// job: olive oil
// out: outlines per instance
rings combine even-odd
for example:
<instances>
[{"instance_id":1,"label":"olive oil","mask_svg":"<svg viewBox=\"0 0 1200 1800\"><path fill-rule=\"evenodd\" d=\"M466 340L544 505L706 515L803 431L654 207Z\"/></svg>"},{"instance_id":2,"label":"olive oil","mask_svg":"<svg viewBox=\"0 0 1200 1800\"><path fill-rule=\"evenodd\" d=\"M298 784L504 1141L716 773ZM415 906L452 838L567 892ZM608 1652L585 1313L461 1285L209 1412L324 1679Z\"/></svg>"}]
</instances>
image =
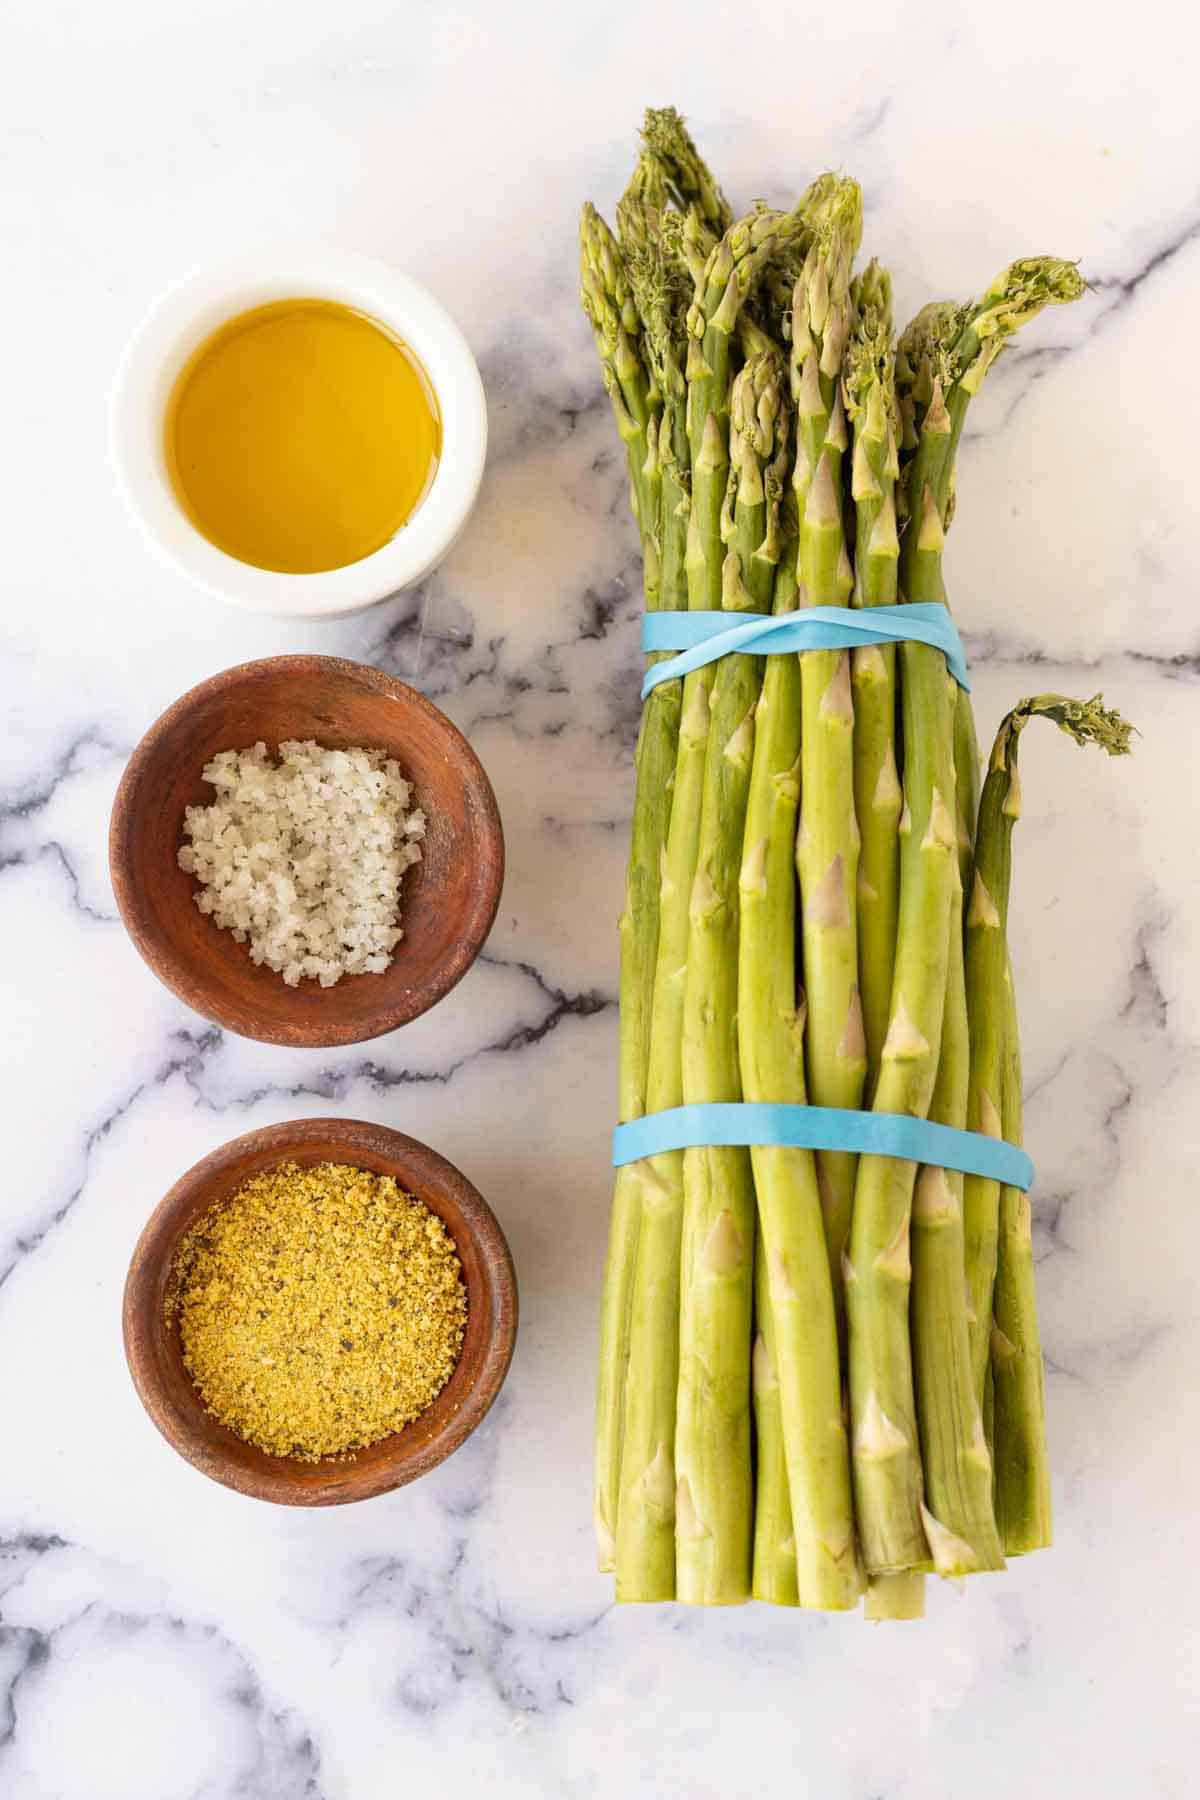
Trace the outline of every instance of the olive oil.
<instances>
[{"instance_id":1,"label":"olive oil","mask_svg":"<svg viewBox=\"0 0 1200 1800\"><path fill-rule=\"evenodd\" d=\"M195 527L218 548L243 562L277 572L299 574L326 571L352 564L387 544L418 508L434 477L441 448L440 418L433 389L414 354L380 322L338 302L302 298L263 305L227 321L198 348L177 380L167 408L165 451L177 497Z\"/></svg>"}]
</instances>

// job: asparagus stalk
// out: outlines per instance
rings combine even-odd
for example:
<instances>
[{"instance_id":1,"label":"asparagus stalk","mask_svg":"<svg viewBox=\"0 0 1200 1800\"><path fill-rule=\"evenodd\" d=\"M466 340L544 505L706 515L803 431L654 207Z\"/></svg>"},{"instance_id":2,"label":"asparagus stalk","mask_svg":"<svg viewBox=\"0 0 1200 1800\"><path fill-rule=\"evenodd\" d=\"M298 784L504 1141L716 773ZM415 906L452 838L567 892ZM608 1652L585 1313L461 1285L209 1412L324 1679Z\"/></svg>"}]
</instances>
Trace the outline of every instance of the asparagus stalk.
<instances>
[{"instance_id":1,"label":"asparagus stalk","mask_svg":"<svg viewBox=\"0 0 1200 1800\"><path fill-rule=\"evenodd\" d=\"M922 1514L922 1489L909 1328L911 1209L916 1166L899 1158L861 1158L855 1187L846 1290L850 1329L849 1362L856 1506L864 1557L872 1574L923 1567L930 1557ZM904 753L904 808L900 823L900 890L891 1007L873 1102L875 1111L927 1116L940 1055L954 902L960 883L954 822L953 685L941 654L921 644L904 643L899 653ZM901 543L901 577L908 599L944 602L941 571L942 525L928 483ZM926 466L934 452L925 439L943 435L943 408L928 405L918 427L913 421L911 388L905 382L900 392L914 442L909 474Z\"/></svg>"},{"instance_id":2,"label":"asparagus stalk","mask_svg":"<svg viewBox=\"0 0 1200 1800\"><path fill-rule=\"evenodd\" d=\"M751 1150L765 1281L759 1284L759 1316L770 1318L779 1412L790 1494L796 1593L802 1606L838 1608L853 1606L861 1589L854 1542L847 1441L843 1417L834 1298L826 1256L821 1201L813 1152L791 1147L756 1146ZM745 1099L804 1103L803 1016L796 980L796 901L793 861L800 769L800 658L768 657L755 722L755 741L739 889L739 1052ZM797 603L796 542L791 537L775 582L774 611L791 612ZM760 1431L759 1482L761 1490L763 1457ZM756 1594L759 1589L756 1531Z\"/></svg>"},{"instance_id":3,"label":"asparagus stalk","mask_svg":"<svg viewBox=\"0 0 1200 1800\"><path fill-rule=\"evenodd\" d=\"M953 730L954 740L953 747L955 774L955 815L961 890L965 893L970 891L973 849L978 812L980 785L980 767L978 741L970 695L960 688L954 696Z\"/></svg>"},{"instance_id":4,"label":"asparagus stalk","mask_svg":"<svg viewBox=\"0 0 1200 1800\"><path fill-rule=\"evenodd\" d=\"M917 1408L925 1494L923 1518L936 1572L949 1578L1004 1566L993 1506L993 1470L971 1368L970 1342L964 1287L963 1177L961 1172L926 1165L918 1174L913 1201L911 1326ZM966 1123L970 1054L962 946L962 893L956 882L952 899L945 1007L940 1055L930 1118L961 1130Z\"/></svg>"},{"instance_id":5,"label":"asparagus stalk","mask_svg":"<svg viewBox=\"0 0 1200 1800\"><path fill-rule=\"evenodd\" d=\"M1118 714L1105 710L1100 695L1084 704L1053 693L1024 700L1002 722L993 747L981 797L971 893L966 922L966 983L971 1035L968 1128L1001 1137L1006 1034L1008 1029L1007 919L1011 870L1011 834L1019 811L1018 751L1021 733L1032 717L1048 717L1079 744L1095 743L1113 755L1128 752L1130 729ZM969 1174L964 1189L967 1282L971 1320L972 1369L977 1396L982 1401L991 1345L1000 1211L999 1183ZM1005 1290L1006 1319L1017 1331L1017 1339L1004 1330L1004 1337L1018 1343L1024 1329L1016 1327L1009 1310L1012 1294ZM1002 1406L999 1385L995 1401Z\"/></svg>"},{"instance_id":6,"label":"asparagus stalk","mask_svg":"<svg viewBox=\"0 0 1200 1800\"><path fill-rule=\"evenodd\" d=\"M895 745L896 647L880 645L853 650L851 659L854 706L853 756L855 809L861 835L857 891L859 967L869 1095L876 1087L891 1001L899 884L899 823L902 800ZM852 480L856 533L854 605L891 605L896 600L899 547L895 502L898 457L890 276L873 261L854 285L855 320L847 356L845 391L853 443Z\"/></svg>"},{"instance_id":7,"label":"asparagus stalk","mask_svg":"<svg viewBox=\"0 0 1200 1800\"><path fill-rule=\"evenodd\" d=\"M779 1368L779 1354L766 1254L760 1233L755 1243L755 1336L752 1355L752 1386L755 1429L754 1528L751 1592L754 1598L775 1604L794 1606L798 1603L796 1556L785 1446Z\"/></svg>"},{"instance_id":8,"label":"asparagus stalk","mask_svg":"<svg viewBox=\"0 0 1200 1800\"><path fill-rule=\"evenodd\" d=\"M963 1177L957 1172L926 1166L917 1178L912 1213L911 1339L926 1503L921 1512L936 1571L949 1577L1002 1566L1003 1558L994 1518L991 1462L971 1370L968 1316L963 1279ZM919 315L902 340L901 387L912 435L908 491L925 516L919 529L910 517L903 571L910 597L945 601L940 562L943 520L937 506L938 485L949 461L951 432L942 394L955 369L942 334L951 328L949 309L934 307ZM936 1121L961 1128L966 1123L969 1046L962 943L962 870L971 842L966 818L973 817L970 766L959 766L965 740L959 727L964 719L974 743L970 712L947 677L959 869L951 882L950 925L946 957L946 983L937 1076L929 1113ZM918 501L913 484L925 482Z\"/></svg>"},{"instance_id":9,"label":"asparagus stalk","mask_svg":"<svg viewBox=\"0 0 1200 1800\"><path fill-rule=\"evenodd\" d=\"M873 1573L921 1567L928 1554L921 1512L921 1488L908 1321L910 1276L909 1229L915 1165L895 1158L867 1157L859 1161L845 1286L850 1328L850 1383L857 1512L865 1559ZM905 812L901 825L901 878L892 1008L873 1105L876 1111L926 1116L932 1095L941 1038L953 898L958 882L955 834L947 797L953 798L951 701L942 657L923 645L901 646Z\"/></svg>"},{"instance_id":10,"label":"asparagus stalk","mask_svg":"<svg viewBox=\"0 0 1200 1800\"><path fill-rule=\"evenodd\" d=\"M756 1290L763 1348L755 1373L770 1369L774 1377L755 1404L760 1426L754 1574L755 1595L777 1594L807 1605L852 1606L861 1586L854 1548L832 1294L819 1254L824 1232L812 1153L756 1146L752 1152L761 1224L771 1247L756 1246ZM744 1090L751 1099L804 1098L803 1035L795 978L795 906L791 864L798 796L800 674L795 658L769 658L756 719L755 755L739 898L749 914L739 934L739 991L744 995L739 1039ZM800 228L764 267L760 315L780 333L796 279L795 265L837 184L824 175L805 193L792 216ZM798 598L794 531L777 576L774 611L792 610ZM761 354L772 339L744 310L738 329L745 356ZM781 1542L777 1514L790 1502L794 1530ZM789 1502L791 1469L797 1477L796 1499ZM785 1466L780 1466L776 1431L781 1431Z\"/></svg>"},{"instance_id":11,"label":"asparagus stalk","mask_svg":"<svg viewBox=\"0 0 1200 1800\"><path fill-rule=\"evenodd\" d=\"M679 1293L683 1191L683 1152L669 1152L628 1165L642 1226L634 1250L623 1450L619 1468L620 1498L616 1551L616 1595L620 1601L654 1601L675 1597L675 1472L674 1445L678 1371ZM659 904L660 921L647 1087L647 1112L678 1106L683 1100L681 1053L684 984L688 947L687 895L694 871L709 720L709 682L688 676L679 728L670 827L663 860Z\"/></svg>"},{"instance_id":12,"label":"asparagus stalk","mask_svg":"<svg viewBox=\"0 0 1200 1800\"><path fill-rule=\"evenodd\" d=\"M618 1109L623 1122L645 1111L653 976L657 951L659 865L668 829L680 708L680 684L671 682L656 688L643 712L635 758L635 798L624 904L620 919ZM622 253L600 216L589 206L584 209L581 227L581 281L584 307L595 333L606 385L627 454L635 515L642 535L646 606L652 610L661 603L658 508L660 493L657 417L661 394L646 363ZM600 1568L613 1568L623 1434L623 1400L628 1359L633 1274L641 1212L637 1180L630 1168L616 1173L601 1315L601 1345L597 1392L595 1526Z\"/></svg>"},{"instance_id":13,"label":"asparagus stalk","mask_svg":"<svg viewBox=\"0 0 1200 1800\"><path fill-rule=\"evenodd\" d=\"M795 657L768 657L755 716L755 736L739 891L738 980L739 1004L738 1046L744 1099L803 1099L802 1038L795 975L795 910L792 854L798 798L799 668ZM769 1147L754 1146L750 1151L758 1207L755 1252L755 1313L757 1330L752 1363L755 1416L755 1522L752 1591L755 1598L798 1605L797 1552L787 1461L790 1416L786 1421L779 1372L782 1355L794 1384L793 1348L789 1340L782 1346L770 1278L770 1249L776 1245L776 1212L786 1191ZM791 612L796 606L798 535L794 513L785 499L782 510L783 544L774 587L773 612ZM810 1155L811 1192L807 1218L823 1271L823 1227ZM787 1084L799 1058L799 1083Z\"/></svg>"},{"instance_id":14,"label":"asparagus stalk","mask_svg":"<svg viewBox=\"0 0 1200 1800\"><path fill-rule=\"evenodd\" d=\"M684 1168L683 1152L668 1152L631 1166L641 1232L632 1254L631 1337L627 1358L625 1432L618 1479L620 1499L616 1537L617 1596L624 1601L671 1599L676 1588L675 1439L679 1355L678 1317ZM724 557L721 524L729 468L728 418L731 365L730 340L744 298L773 239L779 215L755 215L732 228L706 261L687 320L685 353L675 343L657 350L672 428L659 439L672 444L670 474L664 477L669 502L675 476L690 455L690 502L679 488L686 549L682 571L689 607L721 606ZM647 1079L647 1111L659 1111L681 1104L683 1019L690 930L689 905L697 861L714 670L709 664L684 679L669 829L662 863ZM653 344L661 309L647 302ZM683 354L688 377L681 386L677 375ZM675 580L674 552L663 560ZM667 251L676 250L663 218Z\"/></svg>"},{"instance_id":15,"label":"asparagus stalk","mask_svg":"<svg viewBox=\"0 0 1200 1800\"><path fill-rule=\"evenodd\" d=\"M676 1553L678 1597L696 1604L725 1604L745 1598L749 1588L753 1506L750 1448L750 1352L755 1220L750 1158L744 1148L711 1146L685 1150L676 1468L677 1484ZM684 1102L736 1101L742 1097L737 1050L738 873L754 741L754 709L762 679L761 658L733 654L721 660L713 690L695 878L691 895L682 1061ZM788 451L781 359L771 355L748 364L734 382L731 485L722 602L726 610L763 610L769 603L781 550L779 512Z\"/></svg>"},{"instance_id":16,"label":"asparagus stalk","mask_svg":"<svg viewBox=\"0 0 1200 1800\"><path fill-rule=\"evenodd\" d=\"M891 645L853 651L855 801L861 836L858 888L859 965L868 1066L867 1097L872 1098L878 1085L891 1004L899 896L899 826L903 799L896 755L896 649ZM854 285L855 323L848 355L846 391L853 436L852 495L856 507L855 605L891 604L896 600L898 554L896 479L899 471L890 276L873 261ZM865 1618L870 1622L917 1620L925 1615L925 1575L919 1570L871 1576L866 1593Z\"/></svg>"},{"instance_id":17,"label":"asparagus stalk","mask_svg":"<svg viewBox=\"0 0 1200 1800\"><path fill-rule=\"evenodd\" d=\"M647 1110L648 1048L643 1034L648 1022L658 934L657 872L668 830L679 719L679 683L669 682L654 689L644 712L636 749L634 811L623 908L618 924L620 945L618 1082L620 1120L636 1119ZM616 1172L602 1304L597 1407L594 1519L600 1568L609 1570L614 1564L634 1277L643 1206L637 1165L625 1165Z\"/></svg>"},{"instance_id":18,"label":"asparagus stalk","mask_svg":"<svg viewBox=\"0 0 1200 1800\"><path fill-rule=\"evenodd\" d=\"M1052 1509L1045 1427L1044 1371L1038 1323L1030 1202L1026 1192L1006 1185L1000 1191L998 1266L994 1292L990 1372L992 1378L997 1518L1006 1554L1021 1555L1049 1546L1053 1538ZM1006 1140L1019 1146L1023 1141L1023 1102L1019 1032L1010 965L1006 971L1007 1044L1001 1082L1003 1127Z\"/></svg>"},{"instance_id":19,"label":"asparagus stalk","mask_svg":"<svg viewBox=\"0 0 1200 1800\"><path fill-rule=\"evenodd\" d=\"M849 651L812 651L801 657L801 813L796 852L802 909L802 939L808 1010L805 1046L809 1094L816 1105L855 1108L861 1102L866 1064L857 964L856 885L859 839L854 803L853 712ZM842 519L841 466L847 443L840 379L851 319L850 268L861 236L862 200L857 183L839 181L821 208L817 233L794 293L790 369L798 418L794 483L800 524L800 583L803 604L843 604L849 597L853 582ZM829 1257L837 1295L853 1195L855 1157L845 1153L821 1152L818 1157Z\"/></svg>"}]
</instances>

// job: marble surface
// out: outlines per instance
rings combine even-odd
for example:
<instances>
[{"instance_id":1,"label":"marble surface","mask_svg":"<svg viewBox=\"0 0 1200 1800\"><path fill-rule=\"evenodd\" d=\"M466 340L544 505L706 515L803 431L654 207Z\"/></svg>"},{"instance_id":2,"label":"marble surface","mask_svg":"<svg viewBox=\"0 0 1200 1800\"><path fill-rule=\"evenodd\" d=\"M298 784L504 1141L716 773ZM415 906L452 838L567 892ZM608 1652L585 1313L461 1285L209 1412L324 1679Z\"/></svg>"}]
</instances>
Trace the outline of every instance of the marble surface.
<instances>
[{"instance_id":1,"label":"marble surface","mask_svg":"<svg viewBox=\"0 0 1200 1800\"><path fill-rule=\"evenodd\" d=\"M1192 497L1200 222L1195 19L1155 0L1121 13L1063 3L956 11L859 0L811 27L783 5L438 5L39 0L6 16L0 99L5 536L0 897L9 945L0 1054L7 1130L0 1198L0 1790L7 1800L367 1800L380 1796L732 1796L775 1786L837 1800L1192 1795L1200 1667L1195 1406L1198 878L1195 785L1200 569ZM972 290L1012 255L1045 249L1081 257L1094 291L1075 311L1043 321L997 373L972 422L949 561L984 733L1030 688L1104 689L1143 729L1135 761L1119 767L1031 731L1013 928L1024 1019L1059 1547L963 1594L934 1592L926 1627L890 1631L757 1609L616 1611L592 1565L589 1513L592 1382L615 1050L615 934L637 705L636 560L613 433L574 289L577 205L616 199L643 102L680 103L737 198L782 198L830 163L863 179L871 245L895 266L902 313L930 295ZM106 816L125 757L150 719L193 681L250 656L300 648L358 656L416 682L465 728L493 775L507 826L511 873L488 953L452 997L412 1029L356 1051L291 1053L223 1037L157 986L117 923L105 865ZM130 1390L118 1334L121 1281L140 1224L177 1173L216 1144L258 1123L329 1111L382 1120L439 1145L488 1195L512 1237L525 1313L514 1373L490 1423L454 1461L407 1493L315 1516L257 1505L206 1483L159 1441ZM112 367L138 315L164 283L241 245L318 235L391 258L436 289L469 333L487 380L493 438L482 504L450 562L420 589L341 626L299 627L225 612L154 561L114 498L105 417Z\"/></svg>"}]
</instances>

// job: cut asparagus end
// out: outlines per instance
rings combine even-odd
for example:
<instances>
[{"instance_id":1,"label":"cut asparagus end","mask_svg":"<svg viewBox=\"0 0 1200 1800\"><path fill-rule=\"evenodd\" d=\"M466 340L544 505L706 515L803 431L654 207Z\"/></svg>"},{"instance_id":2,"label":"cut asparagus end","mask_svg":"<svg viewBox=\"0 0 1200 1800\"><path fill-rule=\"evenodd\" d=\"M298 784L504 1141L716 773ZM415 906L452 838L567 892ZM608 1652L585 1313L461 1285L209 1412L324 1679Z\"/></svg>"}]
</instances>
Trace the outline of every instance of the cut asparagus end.
<instances>
[{"instance_id":1,"label":"cut asparagus end","mask_svg":"<svg viewBox=\"0 0 1200 1800\"><path fill-rule=\"evenodd\" d=\"M925 1575L918 1571L907 1571L902 1573L878 1575L870 1578L864 1602L864 1616L868 1622L907 1621L922 1620L925 1616Z\"/></svg>"}]
</instances>

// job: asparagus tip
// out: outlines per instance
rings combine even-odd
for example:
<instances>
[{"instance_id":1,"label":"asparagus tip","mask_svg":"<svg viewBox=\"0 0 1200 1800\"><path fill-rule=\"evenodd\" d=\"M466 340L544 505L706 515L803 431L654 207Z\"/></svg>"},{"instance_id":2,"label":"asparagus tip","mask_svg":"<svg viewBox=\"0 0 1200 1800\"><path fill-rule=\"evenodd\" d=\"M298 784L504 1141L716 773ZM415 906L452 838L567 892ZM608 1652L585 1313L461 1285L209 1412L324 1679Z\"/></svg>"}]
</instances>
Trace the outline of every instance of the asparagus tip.
<instances>
[{"instance_id":1,"label":"asparagus tip","mask_svg":"<svg viewBox=\"0 0 1200 1800\"><path fill-rule=\"evenodd\" d=\"M731 224L732 211L719 185L699 152L682 116L674 106L646 109L642 131L643 144L659 163L679 210L685 212L694 206L708 228L720 234Z\"/></svg>"},{"instance_id":2,"label":"asparagus tip","mask_svg":"<svg viewBox=\"0 0 1200 1800\"><path fill-rule=\"evenodd\" d=\"M1102 694L1098 693L1084 703L1059 694L1044 694L1023 699L1010 716L1015 730L1019 731L1030 718L1037 716L1049 718L1079 745L1095 744L1112 756L1129 754L1135 729L1116 710L1105 707Z\"/></svg>"}]
</instances>

